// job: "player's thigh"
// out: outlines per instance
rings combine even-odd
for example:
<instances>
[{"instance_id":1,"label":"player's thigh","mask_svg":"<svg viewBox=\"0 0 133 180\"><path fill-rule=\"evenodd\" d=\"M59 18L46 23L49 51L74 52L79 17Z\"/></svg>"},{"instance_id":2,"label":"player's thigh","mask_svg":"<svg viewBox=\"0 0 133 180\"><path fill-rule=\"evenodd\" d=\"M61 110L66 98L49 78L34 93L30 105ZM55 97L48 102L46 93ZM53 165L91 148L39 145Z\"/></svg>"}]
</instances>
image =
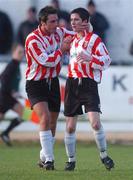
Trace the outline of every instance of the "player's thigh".
<instances>
[{"instance_id":1,"label":"player's thigh","mask_svg":"<svg viewBox=\"0 0 133 180\"><path fill-rule=\"evenodd\" d=\"M49 91L48 100L49 111L53 112L57 112L55 114L57 113L57 115L60 111L61 99L60 94L60 90L59 81L57 77L55 79L54 77L51 81L51 86Z\"/></svg>"},{"instance_id":2,"label":"player's thigh","mask_svg":"<svg viewBox=\"0 0 133 180\"><path fill-rule=\"evenodd\" d=\"M50 119L50 116L48 107L48 103L46 102L40 102L36 103L33 107L33 109L37 114L41 119L43 115L44 116Z\"/></svg>"},{"instance_id":3,"label":"player's thigh","mask_svg":"<svg viewBox=\"0 0 133 180\"><path fill-rule=\"evenodd\" d=\"M83 114L80 101L79 100L78 93L77 95L78 83L78 79L68 78L66 82L65 91L64 107L64 115L67 117L74 117L74 116Z\"/></svg>"},{"instance_id":4,"label":"player's thigh","mask_svg":"<svg viewBox=\"0 0 133 180\"><path fill-rule=\"evenodd\" d=\"M80 89L80 100L82 104L83 105L84 105L85 110L86 114L88 112L101 112L100 109L100 98L99 96L97 83L93 80L89 78L83 78L82 83L82 85Z\"/></svg>"},{"instance_id":5,"label":"player's thigh","mask_svg":"<svg viewBox=\"0 0 133 180\"><path fill-rule=\"evenodd\" d=\"M4 114L9 110L13 108L16 103L18 103L18 101L8 93L3 93L1 98L0 96L0 111L3 115Z\"/></svg>"},{"instance_id":6,"label":"player's thigh","mask_svg":"<svg viewBox=\"0 0 133 180\"><path fill-rule=\"evenodd\" d=\"M41 102L47 102L48 100L48 96L49 90L48 86L47 79L42 79L44 80L34 81L26 81L26 89L27 95L31 105L32 110L33 108L33 106L38 103Z\"/></svg>"}]
</instances>

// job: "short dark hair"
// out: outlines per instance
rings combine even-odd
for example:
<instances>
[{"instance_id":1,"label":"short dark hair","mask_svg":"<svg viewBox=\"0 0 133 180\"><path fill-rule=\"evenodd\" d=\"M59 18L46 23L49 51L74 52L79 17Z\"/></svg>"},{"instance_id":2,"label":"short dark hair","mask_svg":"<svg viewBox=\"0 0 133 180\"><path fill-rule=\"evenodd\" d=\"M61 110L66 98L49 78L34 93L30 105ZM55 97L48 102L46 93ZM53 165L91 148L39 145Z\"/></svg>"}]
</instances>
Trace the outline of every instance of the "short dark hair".
<instances>
[{"instance_id":1,"label":"short dark hair","mask_svg":"<svg viewBox=\"0 0 133 180\"><path fill-rule=\"evenodd\" d=\"M53 7L51 6L47 6L43 8L39 11L38 17L39 19L39 24L41 21L46 22L47 20L49 15L52 14L57 14L57 10Z\"/></svg>"},{"instance_id":2,"label":"short dark hair","mask_svg":"<svg viewBox=\"0 0 133 180\"><path fill-rule=\"evenodd\" d=\"M77 8L73 10L72 9L71 14L77 13L77 15L78 13L80 17L83 21L86 20L87 20L88 23L90 16L90 15L88 11L86 9L82 8Z\"/></svg>"},{"instance_id":3,"label":"short dark hair","mask_svg":"<svg viewBox=\"0 0 133 180\"><path fill-rule=\"evenodd\" d=\"M36 13L37 12L36 7L33 6L29 8L28 11L30 11L34 13Z\"/></svg>"},{"instance_id":4,"label":"short dark hair","mask_svg":"<svg viewBox=\"0 0 133 180\"><path fill-rule=\"evenodd\" d=\"M95 7L96 6L93 0L92 0L88 1L87 7L88 6L94 6Z\"/></svg>"}]
</instances>

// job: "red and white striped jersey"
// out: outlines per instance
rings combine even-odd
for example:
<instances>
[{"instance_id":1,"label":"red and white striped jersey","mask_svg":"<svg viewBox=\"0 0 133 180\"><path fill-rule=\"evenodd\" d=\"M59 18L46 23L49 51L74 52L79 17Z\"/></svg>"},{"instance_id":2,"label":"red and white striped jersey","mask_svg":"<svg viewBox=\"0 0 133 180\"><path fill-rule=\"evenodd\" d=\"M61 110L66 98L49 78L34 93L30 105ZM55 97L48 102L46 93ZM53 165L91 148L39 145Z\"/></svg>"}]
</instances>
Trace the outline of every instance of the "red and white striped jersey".
<instances>
[{"instance_id":1,"label":"red and white striped jersey","mask_svg":"<svg viewBox=\"0 0 133 180\"><path fill-rule=\"evenodd\" d=\"M65 28L57 28L55 33L52 34L48 36L43 32L41 30L39 26L36 30L29 34L26 40L25 46L27 63L26 78L28 80L40 80L46 78L52 78L58 76L58 75L60 72L62 64L61 57L62 57L62 53L60 50L60 46L63 39L65 37L69 35L73 35L75 33L74 32L66 30Z\"/></svg>"},{"instance_id":2,"label":"red and white striped jersey","mask_svg":"<svg viewBox=\"0 0 133 180\"><path fill-rule=\"evenodd\" d=\"M100 37L92 32L91 33L87 33L85 36L80 39L77 36L77 35L74 36L73 41L71 45L70 54L70 59L68 69L68 77L80 78L85 77L89 77L93 79L97 82L100 83L102 75L102 70L105 70L110 65L111 61L107 50L105 46ZM82 52L90 57L91 58L87 61L80 63L79 63L77 59L77 55Z\"/></svg>"}]
</instances>

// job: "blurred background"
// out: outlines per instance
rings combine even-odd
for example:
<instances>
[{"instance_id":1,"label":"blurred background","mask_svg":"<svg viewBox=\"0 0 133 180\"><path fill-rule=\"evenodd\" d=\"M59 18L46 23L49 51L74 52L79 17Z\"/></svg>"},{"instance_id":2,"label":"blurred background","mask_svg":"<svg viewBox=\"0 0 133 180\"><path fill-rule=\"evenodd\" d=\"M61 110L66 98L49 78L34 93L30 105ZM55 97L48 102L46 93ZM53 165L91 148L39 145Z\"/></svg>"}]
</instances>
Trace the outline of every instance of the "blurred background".
<instances>
[{"instance_id":1,"label":"blurred background","mask_svg":"<svg viewBox=\"0 0 133 180\"><path fill-rule=\"evenodd\" d=\"M133 23L132 18L133 0L97 0L91 1L84 0L80 1L76 0L61 0L57 1L45 0L0 0L0 74L6 65L11 59L11 47L14 41L19 41L23 46L26 37L30 32L38 26L37 18L37 14L42 7L55 3L59 11L60 19L60 25L71 29L69 22L69 13L73 8L83 7L89 10L92 16L91 20L95 32L101 36L108 49L112 59L112 63L109 69L103 73L103 78L102 82L99 86L99 91L101 99L101 105L102 113L101 117L106 133L113 133L107 137L114 141L120 138L124 140L126 132L128 140L132 140L133 124L133 54ZM21 132L25 131L29 132L38 130L38 125L34 124L30 121L27 121L14 130L17 132ZM66 74L67 74L67 60L66 58L60 77L62 97L62 104L61 111L63 110L63 97ZM25 58L24 59L21 68L22 77L20 87L20 92L26 99L25 86L25 71L26 67ZM85 124L87 123L85 115L80 118L80 121L78 127L78 132L82 132L84 133L90 131L90 126ZM65 125L63 113L61 112L57 129L57 135L60 139L60 132L64 132ZM0 130L4 129L8 122L4 121L0 124ZM9 111L5 116L9 118L16 115ZM114 133L119 133L119 135L114 136Z\"/></svg>"}]
</instances>

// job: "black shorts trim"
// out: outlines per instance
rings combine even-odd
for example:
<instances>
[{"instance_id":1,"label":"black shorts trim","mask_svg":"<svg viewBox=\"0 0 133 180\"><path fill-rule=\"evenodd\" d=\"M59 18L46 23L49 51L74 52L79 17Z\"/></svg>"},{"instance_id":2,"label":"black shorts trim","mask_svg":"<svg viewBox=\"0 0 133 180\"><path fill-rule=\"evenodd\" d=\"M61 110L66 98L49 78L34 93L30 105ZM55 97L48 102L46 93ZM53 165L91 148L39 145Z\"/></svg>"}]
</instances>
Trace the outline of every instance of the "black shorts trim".
<instances>
[{"instance_id":1,"label":"black shorts trim","mask_svg":"<svg viewBox=\"0 0 133 180\"><path fill-rule=\"evenodd\" d=\"M101 112L100 107L100 100L98 92L98 88L97 84L93 79L87 78L82 78L79 82L79 80L77 77L76 79L72 78L68 78L66 82L65 93L64 110L64 115L70 117L72 117L76 115L80 115L84 113L90 112ZM84 112L83 111L84 108Z\"/></svg>"},{"instance_id":2,"label":"black shorts trim","mask_svg":"<svg viewBox=\"0 0 133 180\"><path fill-rule=\"evenodd\" d=\"M34 105L40 102L47 102L48 104L49 110L53 112L59 112L60 110L60 102L61 104L60 92L59 81L57 77L55 78L50 79L52 80L47 79L39 80L40 81L27 80L26 83L26 89L27 95L31 105L31 107L32 109Z\"/></svg>"}]
</instances>

